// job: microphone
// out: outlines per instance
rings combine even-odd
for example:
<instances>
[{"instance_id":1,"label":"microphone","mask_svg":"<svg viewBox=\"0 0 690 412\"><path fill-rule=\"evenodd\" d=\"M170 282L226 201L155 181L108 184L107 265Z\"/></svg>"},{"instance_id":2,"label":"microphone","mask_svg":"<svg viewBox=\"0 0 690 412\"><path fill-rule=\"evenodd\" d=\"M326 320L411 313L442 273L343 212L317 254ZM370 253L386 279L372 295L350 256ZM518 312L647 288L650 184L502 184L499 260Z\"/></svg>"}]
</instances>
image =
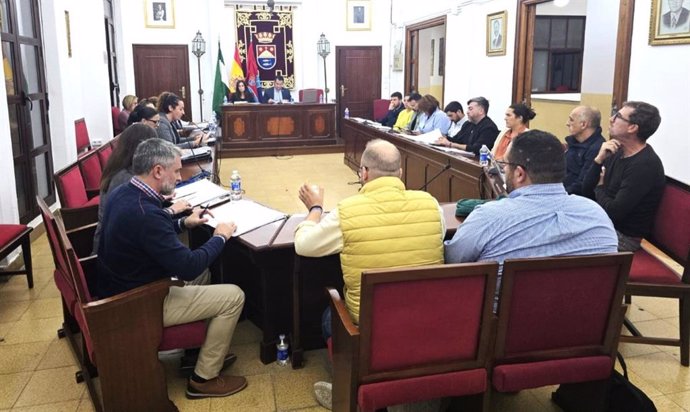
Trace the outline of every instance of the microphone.
<instances>
[{"instance_id":1,"label":"microphone","mask_svg":"<svg viewBox=\"0 0 690 412\"><path fill-rule=\"evenodd\" d=\"M200 171L197 175L193 176L190 180L199 180L208 178L214 176L214 174L204 169L201 165L199 161L199 156L194 152L193 141L189 141L185 143L189 146L191 154L191 158L196 164ZM203 133L203 129L197 124L191 120L187 123L195 127Z\"/></svg>"},{"instance_id":2,"label":"microphone","mask_svg":"<svg viewBox=\"0 0 690 412\"><path fill-rule=\"evenodd\" d=\"M431 183L442 174L447 170L451 168L451 165L448 163L436 174L430 179L419 189L417 190L424 191L425 191L428 185Z\"/></svg>"}]
</instances>

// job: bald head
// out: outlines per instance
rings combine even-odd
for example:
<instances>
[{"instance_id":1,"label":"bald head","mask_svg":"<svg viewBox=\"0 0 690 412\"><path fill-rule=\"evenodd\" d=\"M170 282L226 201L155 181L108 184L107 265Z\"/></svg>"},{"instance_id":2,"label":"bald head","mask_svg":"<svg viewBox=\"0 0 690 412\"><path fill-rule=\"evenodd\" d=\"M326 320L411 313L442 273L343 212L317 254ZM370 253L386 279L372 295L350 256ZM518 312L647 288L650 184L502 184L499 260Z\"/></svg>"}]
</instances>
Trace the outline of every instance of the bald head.
<instances>
[{"instance_id":1,"label":"bald head","mask_svg":"<svg viewBox=\"0 0 690 412\"><path fill-rule=\"evenodd\" d=\"M568 127L570 134L580 141L584 141L589 137L600 127L601 119L601 113L597 108L588 106L578 106L571 111L566 126Z\"/></svg>"},{"instance_id":2,"label":"bald head","mask_svg":"<svg viewBox=\"0 0 690 412\"><path fill-rule=\"evenodd\" d=\"M375 139L368 142L361 158L361 166L368 170L369 180L384 176L390 176L401 177L401 155L397 148L389 142L379 139Z\"/></svg>"}]
</instances>

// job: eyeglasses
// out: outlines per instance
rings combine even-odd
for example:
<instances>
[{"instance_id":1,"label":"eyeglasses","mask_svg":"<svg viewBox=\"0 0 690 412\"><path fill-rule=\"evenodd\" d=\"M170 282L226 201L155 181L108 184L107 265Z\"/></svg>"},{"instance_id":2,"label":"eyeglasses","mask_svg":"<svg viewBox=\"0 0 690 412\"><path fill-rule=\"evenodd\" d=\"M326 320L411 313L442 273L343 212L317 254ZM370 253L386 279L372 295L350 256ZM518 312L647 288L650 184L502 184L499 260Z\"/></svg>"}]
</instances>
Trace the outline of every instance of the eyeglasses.
<instances>
[{"instance_id":1,"label":"eyeglasses","mask_svg":"<svg viewBox=\"0 0 690 412\"><path fill-rule=\"evenodd\" d=\"M613 116L615 122L615 119L621 119L621 120L630 124L636 124L629 119L626 119L618 110Z\"/></svg>"},{"instance_id":2,"label":"eyeglasses","mask_svg":"<svg viewBox=\"0 0 690 412\"><path fill-rule=\"evenodd\" d=\"M495 160L495 164L496 162L502 170L503 169L508 165L510 165L516 167L521 167L525 170L527 170L527 169L524 165L516 163L509 162L503 161Z\"/></svg>"},{"instance_id":3,"label":"eyeglasses","mask_svg":"<svg viewBox=\"0 0 690 412\"><path fill-rule=\"evenodd\" d=\"M157 126L159 125L160 120L144 119L147 121L152 123Z\"/></svg>"}]
</instances>

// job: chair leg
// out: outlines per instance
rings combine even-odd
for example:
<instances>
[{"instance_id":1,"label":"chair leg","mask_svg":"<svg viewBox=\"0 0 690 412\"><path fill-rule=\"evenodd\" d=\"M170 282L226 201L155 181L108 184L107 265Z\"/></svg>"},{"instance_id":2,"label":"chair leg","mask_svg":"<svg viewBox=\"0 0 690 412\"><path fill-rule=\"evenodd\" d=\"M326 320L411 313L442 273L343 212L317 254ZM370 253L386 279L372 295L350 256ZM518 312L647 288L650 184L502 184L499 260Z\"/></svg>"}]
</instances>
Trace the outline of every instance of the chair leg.
<instances>
[{"instance_id":1,"label":"chair leg","mask_svg":"<svg viewBox=\"0 0 690 412\"><path fill-rule=\"evenodd\" d=\"M680 350L681 365L688 367L690 363L690 325L687 323L690 322L690 300L688 296L684 296L679 299L679 314Z\"/></svg>"},{"instance_id":2,"label":"chair leg","mask_svg":"<svg viewBox=\"0 0 690 412\"><path fill-rule=\"evenodd\" d=\"M31 241L30 236L27 232L22 242L22 251L23 257L26 273L28 283L28 287L31 289L34 285L33 278L32 264L31 247Z\"/></svg>"},{"instance_id":3,"label":"chair leg","mask_svg":"<svg viewBox=\"0 0 690 412\"><path fill-rule=\"evenodd\" d=\"M631 304L631 295L629 294L625 294L624 298L625 304Z\"/></svg>"}]
</instances>

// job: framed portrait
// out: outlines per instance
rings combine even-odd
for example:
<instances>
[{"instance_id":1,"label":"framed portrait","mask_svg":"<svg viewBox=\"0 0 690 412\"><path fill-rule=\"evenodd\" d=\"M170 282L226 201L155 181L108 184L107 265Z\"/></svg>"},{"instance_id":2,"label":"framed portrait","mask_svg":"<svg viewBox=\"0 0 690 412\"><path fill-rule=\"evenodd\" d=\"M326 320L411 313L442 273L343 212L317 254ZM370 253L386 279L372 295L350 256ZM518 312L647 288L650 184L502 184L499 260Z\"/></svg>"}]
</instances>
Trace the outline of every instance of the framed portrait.
<instances>
[{"instance_id":1,"label":"framed portrait","mask_svg":"<svg viewBox=\"0 0 690 412\"><path fill-rule=\"evenodd\" d=\"M652 0L652 6L650 22L649 45L690 44L690 5L688 1L680 0Z\"/></svg>"},{"instance_id":2,"label":"framed portrait","mask_svg":"<svg viewBox=\"0 0 690 412\"><path fill-rule=\"evenodd\" d=\"M175 28L174 0L144 0L145 8L145 26L148 28Z\"/></svg>"},{"instance_id":3,"label":"framed portrait","mask_svg":"<svg viewBox=\"0 0 690 412\"><path fill-rule=\"evenodd\" d=\"M506 54L506 33L507 11L500 12L494 13L487 15L486 34L486 52L487 56L498 56Z\"/></svg>"},{"instance_id":4,"label":"framed portrait","mask_svg":"<svg viewBox=\"0 0 690 412\"><path fill-rule=\"evenodd\" d=\"M346 23L346 30L351 31L366 31L371 30L371 6L369 0L347 0Z\"/></svg>"}]
</instances>

